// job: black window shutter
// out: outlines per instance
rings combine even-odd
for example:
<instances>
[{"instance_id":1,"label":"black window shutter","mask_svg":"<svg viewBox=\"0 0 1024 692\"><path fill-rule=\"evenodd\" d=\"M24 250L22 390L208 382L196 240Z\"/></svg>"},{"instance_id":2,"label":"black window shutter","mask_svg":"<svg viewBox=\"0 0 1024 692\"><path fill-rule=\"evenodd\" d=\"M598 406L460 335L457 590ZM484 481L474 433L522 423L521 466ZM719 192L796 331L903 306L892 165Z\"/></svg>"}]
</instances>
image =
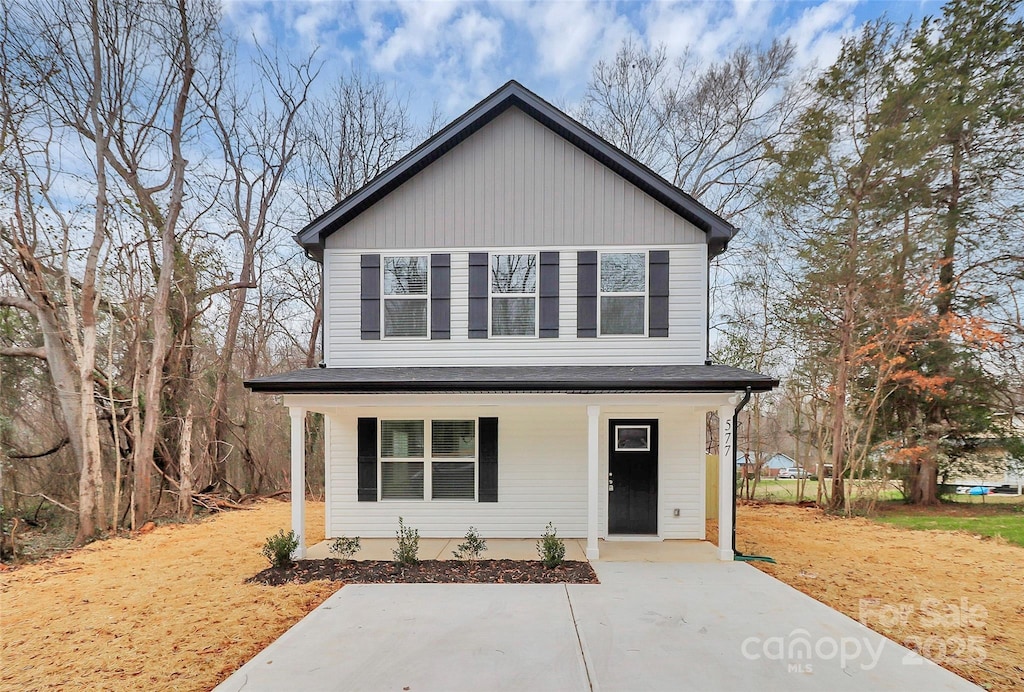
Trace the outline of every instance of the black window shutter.
<instances>
[{"instance_id":1,"label":"black window shutter","mask_svg":"<svg viewBox=\"0 0 1024 692\"><path fill-rule=\"evenodd\" d=\"M381 311L380 307L381 293L381 256L377 254L361 255L361 340L379 340L381 336Z\"/></svg>"},{"instance_id":2,"label":"black window shutter","mask_svg":"<svg viewBox=\"0 0 1024 692\"><path fill-rule=\"evenodd\" d=\"M357 477L358 501L377 502L377 419L359 417L357 425Z\"/></svg>"},{"instance_id":3,"label":"black window shutter","mask_svg":"<svg viewBox=\"0 0 1024 692\"><path fill-rule=\"evenodd\" d=\"M468 334L469 338L488 338L488 253L475 253L469 253L469 295Z\"/></svg>"},{"instance_id":4,"label":"black window shutter","mask_svg":"<svg viewBox=\"0 0 1024 692\"><path fill-rule=\"evenodd\" d=\"M479 450L478 497L478 502L498 502L498 418L494 417L480 418L478 422Z\"/></svg>"},{"instance_id":5,"label":"black window shutter","mask_svg":"<svg viewBox=\"0 0 1024 692\"><path fill-rule=\"evenodd\" d=\"M669 251L649 251L649 317L648 336L653 337L669 337Z\"/></svg>"},{"instance_id":6,"label":"black window shutter","mask_svg":"<svg viewBox=\"0 0 1024 692\"><path fill-rule=\"evenodd\" d=\"M559 253L555 251L540 253L540 275L539 334L540 338L557 338L559 334Z\"/></svg>"},{"instance_id":7,"label":"black window shutter","mask_svg":"<svg viewBox=\"0 0 1024 692\"><path fill-rule=\"evenodd\" d=\"M450 339L450 287L451 283L450 254L431 254L430 259L430 289L431 339Z\"/></svg>"},{"instance_id":8,"label":"black window shutter","mask_svg":"<svg viewBox=\"0 0 1024 692\"><path fill-rule=\"evenodd\" d=\"M597 337L598 281L597 251L578 251L577 256L577 337L582 338Z\"/></svg>"}]
</instances>

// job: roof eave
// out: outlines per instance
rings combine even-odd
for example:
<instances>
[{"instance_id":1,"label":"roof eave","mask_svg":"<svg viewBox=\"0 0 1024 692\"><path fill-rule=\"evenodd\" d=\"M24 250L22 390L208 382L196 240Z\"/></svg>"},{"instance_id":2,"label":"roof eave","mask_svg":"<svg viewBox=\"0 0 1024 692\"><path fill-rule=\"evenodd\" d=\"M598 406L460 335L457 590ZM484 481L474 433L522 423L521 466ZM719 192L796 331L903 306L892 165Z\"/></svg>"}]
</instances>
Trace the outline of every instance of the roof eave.
<instances>
[{"instance_id":1,"label":"roof eave","mask_svg":"<svg viewBox=\"0 0 1024 692\"><path fill-rule=\"evenodd\" d=\"M333 382L262 382L257 379L244 382L245 387L256 393L279 394L392 394L425 393L579 393L593 394L608 393L672 393L676 394L697 393L726 393L744 390L749 386L753 392L767 392L778 386L779 380L690 382L684 384L675 382L643 382L629 381L592 383L580 382L525 381L521 382L363 382L355 383Z\"/></svg>"}]
</instances>

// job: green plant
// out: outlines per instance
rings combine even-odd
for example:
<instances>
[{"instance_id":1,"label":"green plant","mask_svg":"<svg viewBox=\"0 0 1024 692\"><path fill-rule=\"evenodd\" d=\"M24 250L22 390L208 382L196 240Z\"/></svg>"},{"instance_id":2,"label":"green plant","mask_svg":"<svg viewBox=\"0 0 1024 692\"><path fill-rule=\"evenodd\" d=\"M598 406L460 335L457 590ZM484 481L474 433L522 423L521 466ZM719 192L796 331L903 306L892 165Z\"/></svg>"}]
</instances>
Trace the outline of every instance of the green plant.
<instances>
[{"instance_id":1,"label":"green plant","mask_svg":"<svg viewBox=\"0 0 1024 692\"><path fill-rule=\"evenodd\" d=\"M557 537L557 531L550 521L537 544L538 553L544 566L550 569L560 566L564 560L566 548L563 540Z\"/></svg>"},{"instance_id":2,"label":"green plant","mask_svg":"<svg viewBox=\"0 0 1024 692\"><path fill-rule=\"evenodd\" d=\"M353 555L361 549L360 537L350 538L343 536L334 540L330 546L330 551L336 554L342 559L351 559Z\"/></svg>"},{"instance_id":3,"label":"green plant","mask_svg":"<svg viewBox=\"0 0 1024 692\"><path fill-rule=\"evenodd\" d=\"M298 546L298 539L293 531L290 531L286 534L282 528L276 535L268 537L262 550L262 555L269 560L273 567L285 568L292 564L291 556Z\"/></svg>"},{"instance_id":4,"label":"green plant","mask_svg":"<svg viewBox=\"0 0 1024 692\"><path fill-rule=\"evenodd\" d=\"M397 547L392 551L396 563L403 565L413 565L419 562L418 555L419 531L405 525L402 517L399 517L399 527L396 533L397 543Z\"/></svg>"},{"instance_id":5,"label":"green plant","mask_svg":"<svg viewBox=\"0 0 1024 692\"><path fill-rule=\"evenodd\" d=\"M476 528L471 525L465 536L465 541L457 546L457 550L453 551L453 556L458 559L462 560L466 559L473 560L479 559L487 549L486 540L481 538Z\"/></svg>"}]
</instances>

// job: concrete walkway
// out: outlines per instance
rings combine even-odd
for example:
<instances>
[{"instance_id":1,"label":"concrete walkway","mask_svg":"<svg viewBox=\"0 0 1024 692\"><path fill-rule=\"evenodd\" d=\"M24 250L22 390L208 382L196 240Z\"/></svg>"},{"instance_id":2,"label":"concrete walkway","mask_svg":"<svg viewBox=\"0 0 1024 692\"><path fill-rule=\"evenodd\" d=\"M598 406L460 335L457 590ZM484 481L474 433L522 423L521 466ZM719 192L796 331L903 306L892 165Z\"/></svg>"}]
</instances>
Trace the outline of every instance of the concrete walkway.
<instances>
[{"instance_id":1,"label":"concrete walkway","mask_svg":"<svg viewBox=\"0 0 1024 692\"><path fill-rule=\"evenodd\" d=\"M221 692L265 690L408 690L412 692L478 690L582 691L591 690L898 690L902 692L980 689L748 565L740 563L665 563L596 562L601 585L349 585L342 589L218 687Z\"/></svg>"}]
</instances>

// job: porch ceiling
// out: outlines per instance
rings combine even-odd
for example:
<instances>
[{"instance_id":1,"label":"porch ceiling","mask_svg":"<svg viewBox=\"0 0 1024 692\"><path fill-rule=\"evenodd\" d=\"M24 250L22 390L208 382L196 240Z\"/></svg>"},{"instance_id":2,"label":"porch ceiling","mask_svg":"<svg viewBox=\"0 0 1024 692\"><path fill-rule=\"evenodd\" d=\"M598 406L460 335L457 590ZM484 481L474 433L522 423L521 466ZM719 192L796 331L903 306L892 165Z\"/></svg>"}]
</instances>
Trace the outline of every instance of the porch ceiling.
<instances>
[{"instance_id":1,"label":"porch ceiling","mask_svg":"<svg viewBox=\"0 0 1024 692\"><path fill-rule=\"evenodd\" d=\"M779 385L778 380L758 373L723 365L656 365L652 366L520 366L319 368L303 369L245 381L245 386L255 392L285 394L335 393L357 394L412 393L558 392L563 393L682 393L728 392L750 388L754 391L768 391Z\"/></svg>"}]
</instances>

